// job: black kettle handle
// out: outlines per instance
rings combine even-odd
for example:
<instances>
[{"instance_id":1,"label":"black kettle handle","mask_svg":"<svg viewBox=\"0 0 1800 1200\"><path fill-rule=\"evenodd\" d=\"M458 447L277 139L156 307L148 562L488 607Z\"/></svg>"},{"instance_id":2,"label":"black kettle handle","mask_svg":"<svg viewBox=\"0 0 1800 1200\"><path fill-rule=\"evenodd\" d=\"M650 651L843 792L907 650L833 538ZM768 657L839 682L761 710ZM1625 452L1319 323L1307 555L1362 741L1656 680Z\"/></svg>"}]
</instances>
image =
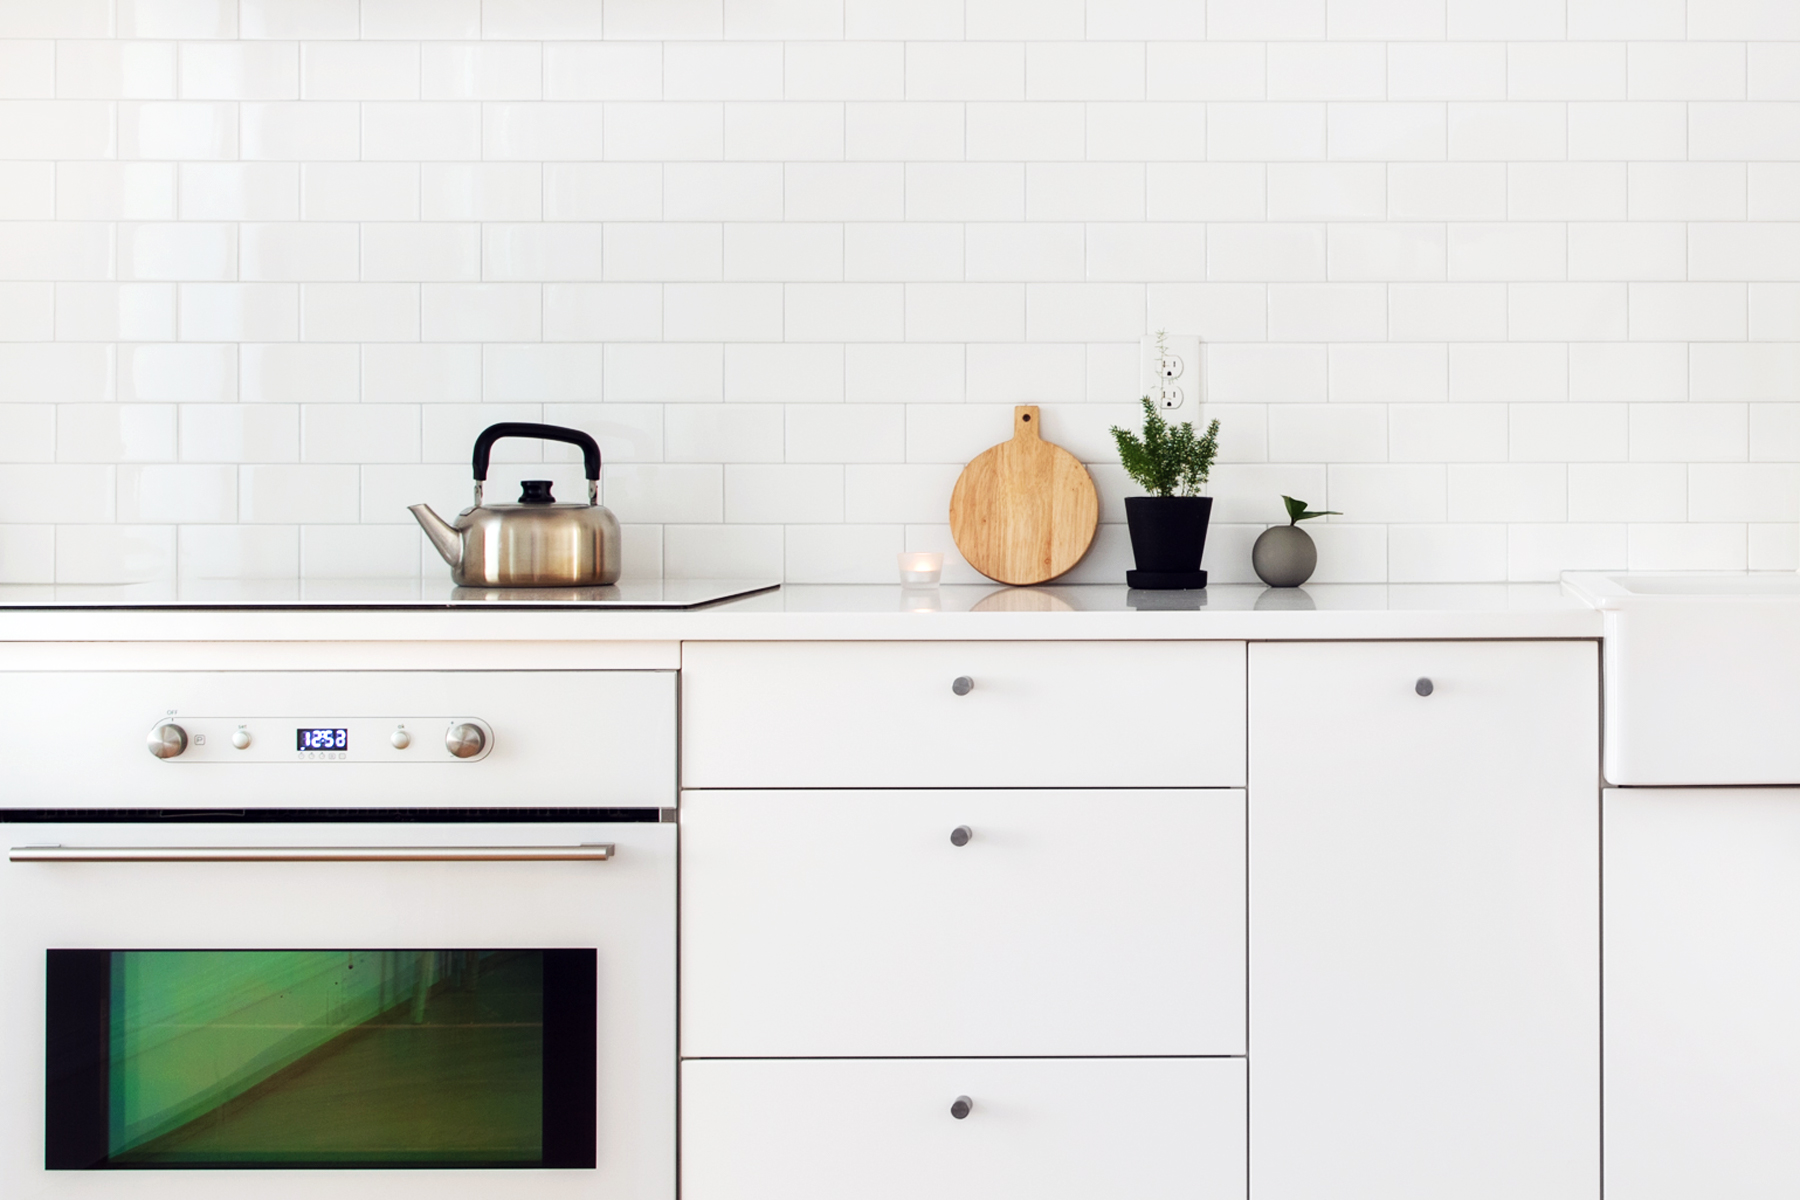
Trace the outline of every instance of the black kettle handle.
<instances>
[{"instance_id":1,"label":"black kettle handle","mask_svg":"<svg viewBox=\"0 0 1800 1200\"><path fill-rule=\"evenodd\" d=\"M529 422L503 422L491 425L481 432L474 443L473 458L473 478L482 483L487 479L492 445L501 438L517 437L559 441L580 447L584 458L585 478L591 482L600 479L601 455L596 440L587 433L572 428Z\"/></svg>"}]
</instances>

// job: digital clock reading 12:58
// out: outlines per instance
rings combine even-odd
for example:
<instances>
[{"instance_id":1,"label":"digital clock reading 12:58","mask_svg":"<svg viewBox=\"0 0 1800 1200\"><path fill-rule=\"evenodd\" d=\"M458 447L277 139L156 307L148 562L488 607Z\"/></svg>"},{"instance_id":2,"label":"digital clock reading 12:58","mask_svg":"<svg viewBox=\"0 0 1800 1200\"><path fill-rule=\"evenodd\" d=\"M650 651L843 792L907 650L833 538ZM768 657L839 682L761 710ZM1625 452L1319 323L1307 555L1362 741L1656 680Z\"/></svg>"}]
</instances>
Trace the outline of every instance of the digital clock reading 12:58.
<instances>
[{"instance_id":1,"label":"digital clock reading 12:58","mask_svg":"<svg viewBox=\"0 0 1800 1200\"><path fill-rule=\"evenodd\" d=\"M297 730L297 750L304 751L347 750L347 728L318 728L312 729L302 728Z\"/></svg>"}]
</instances>

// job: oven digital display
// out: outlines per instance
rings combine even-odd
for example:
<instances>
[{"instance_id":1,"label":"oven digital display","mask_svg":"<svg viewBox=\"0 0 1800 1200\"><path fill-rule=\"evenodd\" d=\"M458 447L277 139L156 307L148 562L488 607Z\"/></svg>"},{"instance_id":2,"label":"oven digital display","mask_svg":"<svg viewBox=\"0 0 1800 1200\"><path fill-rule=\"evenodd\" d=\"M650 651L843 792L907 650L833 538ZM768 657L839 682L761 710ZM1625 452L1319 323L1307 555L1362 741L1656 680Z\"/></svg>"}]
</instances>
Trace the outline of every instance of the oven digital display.
<instances>
[{"instance_id":1,"label":"oven digital display","mask_svg":"<svg viewBox=\"0 0 1800 1200\"><path fill-rule=\"evenodd\" d=\"M347 728L302 728L297 730L297 751L323 751L332 750L341 751L347 749Z\"/></svg>"}]
</instances>

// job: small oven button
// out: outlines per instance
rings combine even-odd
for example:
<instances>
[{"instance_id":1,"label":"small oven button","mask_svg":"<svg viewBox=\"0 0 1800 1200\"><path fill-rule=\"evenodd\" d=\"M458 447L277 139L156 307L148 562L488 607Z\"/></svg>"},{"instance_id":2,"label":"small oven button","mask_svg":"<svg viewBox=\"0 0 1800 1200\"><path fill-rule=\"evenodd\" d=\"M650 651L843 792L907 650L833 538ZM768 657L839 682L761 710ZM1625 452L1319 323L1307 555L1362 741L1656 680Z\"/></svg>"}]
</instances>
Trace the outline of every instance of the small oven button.
<instances>
[{"instance_id":1,"label":"small oven button","mask_svg":"<svg viewBox=\"0 0 1800 1200\"><path fill-rule=\"evenodd\" d=\"M188 748L188 740L185 730L179 725L170 722L159 725L150 732L147 738L147 747L150 753L160 759L171 759L183 753Z\"/></svg>"},{"instance_id":2,"label":"small oven button","mask_svg":"<svg viewBox=\"0 0 1800 1200\"><path fill-rule=\"evenodd\" d=\"M451 754L461 759L472 758L482 753L486 746L486 737L480 726L466 722L450 726L445 737L446 747Z\"/></svg>"},{"instance_id":3,"label":"small oven button","mask_svg":"<svg viewBox=\"0 0 1800 1200\"><path fill-rule=\"evenodd\" d=\"M405 749L410 745L411 739L410 734L401 726L391 734L390 740L392 745L398 749Z\"/></svg>"},{"instance_id":4,"label":"small oven button","mask_svg":"<svg viewBox=\"0 0 1800 1200\"><path fill-rule=\"evenodd\" d=\"M241 750L246 748L251 744L252 736L246 728L240 727L232 733L231 742L234 747Z\"/></svg>"}]
</instances>

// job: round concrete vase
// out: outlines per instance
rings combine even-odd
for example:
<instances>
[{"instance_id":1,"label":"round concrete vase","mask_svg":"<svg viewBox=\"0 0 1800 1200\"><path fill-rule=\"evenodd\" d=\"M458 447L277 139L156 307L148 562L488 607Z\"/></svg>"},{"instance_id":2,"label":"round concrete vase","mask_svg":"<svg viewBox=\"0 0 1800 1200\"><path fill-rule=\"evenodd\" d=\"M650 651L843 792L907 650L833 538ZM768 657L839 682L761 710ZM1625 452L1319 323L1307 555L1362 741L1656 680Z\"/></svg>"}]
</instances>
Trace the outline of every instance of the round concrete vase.
<instances>
[{"instance_id":1,"label":"round concrete vase","mask_svg":"<svg viewBox=\"0 0 1800 1200\"><path fill-rule=\"evenodd\" d=\"M1298 587L1309 579L1317 564L1317 549L1308 533L1296 524L1270 527L1262 533L1253 545L1252 563L1255 573L1268 586L1276 588Z\"/></svg>"},{"instance_id":2,"label":"round concrete vase","mask_svg":"<svg viewBox=\"0 0 1800 1200\"><path fill-rule=\"evenodd\" d=\"M1126 572L1126 582L1131 588L1150 590L1204 589L1208 573L1200 569L1213 499L1205 496L1171 497L1126 497L1124 502L1136 568Z\"/></svg>"}]
</instances>

